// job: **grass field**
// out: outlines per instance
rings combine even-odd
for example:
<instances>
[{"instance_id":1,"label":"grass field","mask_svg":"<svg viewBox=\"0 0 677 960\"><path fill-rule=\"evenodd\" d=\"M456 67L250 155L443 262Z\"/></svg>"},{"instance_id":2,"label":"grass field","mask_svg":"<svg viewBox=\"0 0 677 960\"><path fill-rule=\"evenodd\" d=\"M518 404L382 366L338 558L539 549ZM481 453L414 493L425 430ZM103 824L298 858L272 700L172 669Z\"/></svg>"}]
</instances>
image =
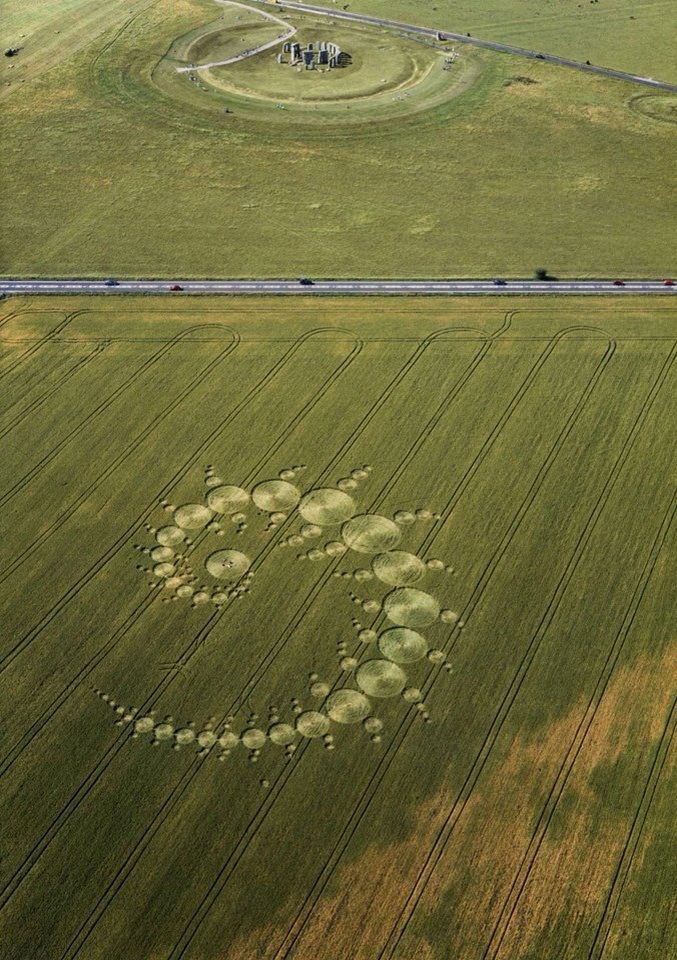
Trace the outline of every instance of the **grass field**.
<instances>
[{"instance_id":1,"label":"grass field","mask_svg":"<svg viewBox=\"0 0 677 960\"><path fill-rule=\"evenodd\" d=\"M442 73L439 52L376 30L373 41L390 68L373 77L359 62L334 79L360 96L328 113L316 103L296 110L285 67L275 75L274 50L213 73L213 83L194 83L176 72L173 56L177 43L223 21L228 12L209 0L160 0L148 3L68 5L55 33L58 5L31 6L24 30L18 5L9 3L11 37L27 32L20 55L0 64L2 119L3 236L0 269L3 275L250 276L529 276L538 265L558 276L662 276L674 273L670 217L674 147L674 97L585 75L518 58L463 49L453 69ZM625 58L643 44L615 43L611 30L590 28L611 16L606 0L561 20L533 17L561 29L563 53L578 53L564 42L580 18L589 36L607 44L607 57L591 52L592 59L661 74L661 63L630 64ZM429 91L419 82L408 99L373 93L375 81L397 79L416 46L415 63L435 64ZM628 21L656 52L662 49L648 22L662 6L637 7L637 21ZM388 3L387 14L422 21L423 4ZM455 26L451 4L441 2L424 16ZM359 54L365 32L351 29L353 46ZM374 0L359 9L384 12L385 4ZM277 109L272 101L278 89L287 109ZM308 79L295 74L300 91L307 91ZM329 25L322 20L316 32L325 37ZM252 95L265 91L266 103Z\"/></svg>"},{"instance_id":2,"label":"grass field","mask_svg":"<svg viewBox=\"0 0 677 960\"><path fill-rule=\"evenodd\" d=\"M53 960L283 960L450 960L646 960L673 955L677 946L669 918L675 878L669 835L674 789L674 519L675 305L663 298L471 299L112 299L79 297L0 302L0 540L3 611L0 786L2 958Z\"/></svg>"}]
</instances>

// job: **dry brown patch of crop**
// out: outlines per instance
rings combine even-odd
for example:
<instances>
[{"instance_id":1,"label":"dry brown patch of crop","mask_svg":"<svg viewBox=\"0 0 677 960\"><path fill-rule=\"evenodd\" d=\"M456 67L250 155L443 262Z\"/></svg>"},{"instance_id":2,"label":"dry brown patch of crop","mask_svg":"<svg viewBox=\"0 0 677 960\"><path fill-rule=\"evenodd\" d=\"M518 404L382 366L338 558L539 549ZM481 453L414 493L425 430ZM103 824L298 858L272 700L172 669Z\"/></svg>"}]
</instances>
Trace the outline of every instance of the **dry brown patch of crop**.
<instances>
[{"instance_id":1,"label":"dry brown patch of crop","mask_svg":"<svg viewBox=\"0 0 677 960\"><path fill-rule=\"evenodd\" d=\"M575 940L575 926L580 923L595 921L611 881L658 742L662 733L672 694L672 679L675 674L675 649L669 649L657 658L645 654L615 673L598 707L592 724L562 795L562 812L556 837L546 832L543 845L534 863L499 956L504 959L531 956L546 948L540 938L541 932L559 926L563 920L571 927L571 943ZM600 784L600 768L603 764L605 787Z\"/></svg>"},{"instance_id":2,"label":"dry brown patch of crop","mask_svg":"<svg viewBox=\"0 0 677 960\"><path fill-rule=\"evenodd\" d=\"M295 944L293 952L294 960L372 960L389 931L416 875L423 853L431 847L434 840L436 826L449 808L452 800L446 787L418 806L413 818L413 827L406 839L385 843L372 842L354 861L342 865L331 884L331 892L325 892L314 906ZM228 948L227 960L249 960L252 956L273 957L296 915L300 901L296 898L280 910L277 919L244 936ZM436 960L431 947L422 945L416 956L422 960Z\"/></svg>"}]
</instances>

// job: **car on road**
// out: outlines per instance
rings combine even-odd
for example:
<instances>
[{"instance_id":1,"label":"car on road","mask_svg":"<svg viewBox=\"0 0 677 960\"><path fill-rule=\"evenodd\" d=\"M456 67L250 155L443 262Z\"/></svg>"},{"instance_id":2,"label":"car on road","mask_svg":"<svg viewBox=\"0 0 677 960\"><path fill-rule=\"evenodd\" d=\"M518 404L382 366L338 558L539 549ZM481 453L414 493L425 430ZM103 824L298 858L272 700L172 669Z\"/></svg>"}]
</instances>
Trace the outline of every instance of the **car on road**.
<instances>
[{"instance_id":1,"label":"car on road","mask_svg":"<svg viewBox=\"0 0 677 960\"><path fill-rule=\"evenodd\" d=\"M105 280L105 285L108 287L113 287L118 285L118 281L116 279L110 278Z\"/></svg>"},{"instance_id":2,"label":"car on road","mask_svg":"<svg viewBox=\"0 0 677 960\"><path fill-rule=\"evenodd\" d=\"M503 279L499 278L497 278L493 280L493 284L497 286L505 286L507 285L507 281Z\"/></svg>"},{"instance_id":3,"label":"car on road","mask_svg":"<svg viewBox=\"0 0 677 960\"><path fill-rule=\"evenodd\" d=\"M313 285L313 280L309 278L305 277L301 277L303 278L299 278L299 284L304 286L308 286Z\"/></svg>"},{"instance_id":4,"label":"car on road","mask_svg":"<svg viewBox=\"0 0 677 960\"><path fill-rule=\"evenodd\" d=\"M625 281L621 279L617 279L613 280L613 285L618 287L622 287L625 286Z\"/></svg>"},{"instance_id":5,"label":"car on road","mask_svg":"<svg viewBox=\"0 0 677 960\"><path fill-rule=\"evenodd\" d=\"M662 284L667 287L673 287L675 284L674 280L670 279L663 279Z\"/></svg>"},{"instance_id":6,"label":"car on road","mask_svg":"<svg viewBox=\"0 0 677 960\"><path fill-rule=\"evenodd\" d=\"M183 288L180 284L176 283L174 283L169 287L170 291L174 292L178 292L183 290Z\"/></svg>"},{"instance_id":7,"label":"car on road","mask_svg":"<svg viewBox=\"0 0 677 960\"><path fill-rule=\"evenodd\" d=\"M541 53L537 53L536 55L536 59L544 60L545 58L545 56Z\"/></svg>"}]
</instances>

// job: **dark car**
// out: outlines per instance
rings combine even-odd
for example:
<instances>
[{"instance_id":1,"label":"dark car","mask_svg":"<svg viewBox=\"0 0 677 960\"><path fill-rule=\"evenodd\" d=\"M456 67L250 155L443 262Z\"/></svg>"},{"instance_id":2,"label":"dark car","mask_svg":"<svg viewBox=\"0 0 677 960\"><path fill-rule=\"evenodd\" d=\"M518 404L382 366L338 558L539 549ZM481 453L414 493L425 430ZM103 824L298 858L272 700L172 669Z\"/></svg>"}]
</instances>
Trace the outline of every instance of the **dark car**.
<instances>
[{"instance_id":1,"label":"dark car","mask_svg":"<svg viewBox=\"0 0 677 960\"><path fill-rule=\"evenodd\" d=\"M625 281L621 279L616 279L614 280L613 281L613 285L619 287L625 286Z\"/></svg>"},{"instance_id":2,"label":"dark car","mask_svg":"<svg viewBox=\"0 0 677 960\"><path fill-rule=\"evenodd\" d=\"M668 287L672 287L675 285L674 280L670 279L664 279L662 282L664 286Z\"/></svg>"},{"instance_id":3,"label":"dark car","mask_svg":"<svg viewBox=\"0 0 677 960\"><path fill-rule=\"evenodd\" d=\"M543 54L541 53L537 53L536 55L536 59L539 59L544 60L545 58Z\"/></svg>"},{"instance_id":4,"label":"dark car","mask_svg":"<svg viewBox=\"0 0 677 960\"><path fill-rule=\"evenodd\" d=\"M178 292L183 290L182 286L177 283L174 283L169 287L170 291L174 292Z\"/></svg>"},{"instance_id":5,"label":"dark car","mask_svg":"<svg viewBox=\"0 0 677 960\"><path fill-rule=\"evenodd\" d=\"M499 286L505 286L507 285L507 281L503 279L499 278L493 280L494 285Z\"/></svg>"},{"instance_id":6,"label":"dark car","mask_svg":"<svg viewBox=\"0 0 677 960\"><path fill-rule=\"evenodd\" d=\"M118 285L118 281L116 279L110 278L106 280L105 281L105 285L109 287L113 287Z\"/></svg>"},{"instance_id":7,"label":"dark car","mask_svg":"<svg viewBox=\"0 0 677 960\"><path fill-rule=\"evenodd\" d=\"M312 279L305 277L301 277L303 278L299 278L299 282L301 285L308 286L313 285L313 280L310 280Z\"/></svg>"}]
</instances>

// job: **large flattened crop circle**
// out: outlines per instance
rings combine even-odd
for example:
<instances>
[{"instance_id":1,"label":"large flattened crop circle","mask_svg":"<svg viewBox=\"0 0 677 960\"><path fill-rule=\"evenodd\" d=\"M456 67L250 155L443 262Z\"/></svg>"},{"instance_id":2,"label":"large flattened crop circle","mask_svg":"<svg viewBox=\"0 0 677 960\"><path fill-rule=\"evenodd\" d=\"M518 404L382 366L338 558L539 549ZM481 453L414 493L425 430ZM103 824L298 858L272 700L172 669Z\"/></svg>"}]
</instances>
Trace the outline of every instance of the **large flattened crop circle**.
<instances>
[{"instance_id":1,"label":"large flattened crop circle","mask_svg":"<svg viewBox=\"0 0 677 960\"><path fill-rule=\"evenodd\" d=\"M334 692L327 698L325 706L329 717L335 722L343 724L350 724L359 723L371 713L371 704L369 700L364 694L352 689L346 688Z\"/></svg>"},{"instance_id":2,"label":"large flattened crop circle","mask_svg":"<svg viewBox=\"0 0 677 960\"><path fill-rule=\"evenodd\" d=\"M383 607L388 619L400 626L412 628L419 628L434 622L439 617L440 609L438 601L428 593L412 588L401 588L393 591L386 596Z\"/></svg>"},{"instance_id":3,"label":"large flattened crop circle","mask_svg":"<svg viewBox=\"0 0 677 960\"><path fill-rule=\"evenodd\" d=\"M252 499L258 508L268 513L281 512L285 513L295 508L300 499L301 493L295 485L283 480L270 480L261 482L252 490Z\"/></svg>"},{"instance_id":4,"label":"large flattened crop circle","mask_svg":"<svg viewBox=\"0 0 677 960\"><path fill-rule=\"evenodd\" d=\"M346 522L341 529L341 535L345 544L351 549L359 553L370 554L379 553L389 550L397 545L401 537L401 531L398 525L386 517L376 514L362 514Z\"/></svg>"},{"instance_id":5,"label":"large flattened crop circle","mask_svg":"<svg viewBox=\"0 0 677 960\"><path fill-rule=\"evenodd\" d=\"M361 690L368 696L384 699L399 695L406 685L407 679L405 672L397 664L385 659L373 659L365 662L359 667L356 673L356 681Z\"/></svg>"},{"instance_id":6,"label":"large flattened crop circle","mask_svg":"<svg viewBox=\"0 0 677 960\"><path fill-rule=\"evenodd\" d=\"M338 524L348 520L353 516L356 510L355 500L346 493L334 488L317 488L304 495L299 504L299 513L307 522L321 527Z\"/></svg>"},{"instance_id":7,"label":"large flattened crop circle","mask_svg":"<svg viewBox=\"0 0 677 960\"><path fill-rule=\"evenodd\" d=\"M425 574L426 568L422 560L416 556L405 551L393 550L374 557L372 561L372 568L375 575L383 582L392 586L407 586L416 582Z\"/></svg>"},{"instance_id":8,"label":"large flattened crop circle","mask_svg":"<svg viewBox=\"0 0 677 960\"><path fill-rule=\"evenodd\" d=\"M205 562L206 569L214 578L230 582L237 582L249 568L251 562L245 554L236 550L226 549L217 551L208 556Z\"/></svg>"}]
</instances>

